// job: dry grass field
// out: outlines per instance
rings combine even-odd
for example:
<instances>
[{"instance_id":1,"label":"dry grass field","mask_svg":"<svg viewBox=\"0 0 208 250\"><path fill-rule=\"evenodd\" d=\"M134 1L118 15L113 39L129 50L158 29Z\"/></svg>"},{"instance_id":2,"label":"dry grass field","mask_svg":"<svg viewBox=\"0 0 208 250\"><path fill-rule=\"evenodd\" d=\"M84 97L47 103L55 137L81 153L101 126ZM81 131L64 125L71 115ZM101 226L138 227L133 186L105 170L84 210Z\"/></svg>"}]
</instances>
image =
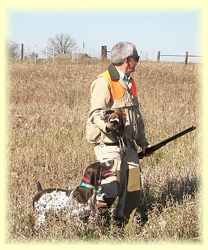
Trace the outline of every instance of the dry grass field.
<instances>
[{"instance_id":1,"label":"dry grass field","mask_svg":"<svg viewBox=\"0 0 208 250\"><path fill-rule=\"evenodd\" d=\"M81 179L84 168L95 160L93 148L85 139L85 125L89 110L90 100L89 90L91 83L96 76L106 69L108 62L86 62L72 63L64 61L59 62L13 63L9 64L8 111L8 131L9 135L8 146L8 169L7 176L8 180L7 227L7 242L58 243L115 243L176 242L196 242L201 240L201 210L200 186L201 164L199 154L199 129L192 132L171 143L154 153L151 157L141 160L143 191L142 205L138 207L132 230L125 233L113 224L108 228L104 228L95 215L88 223L77 221L56 221L53 215L49 217L44 227L38 232L34 230L34 213L32 205L32 198L37 193L36 180L39 180L44 188L51 187L72 188L76 187ZM138 96L146 128L146 133L150 143L153 144L193 125L200 126L200 65L194 64L173 63L163 62L159 63L142 61L138 64L134 77L138 86ZM142 223L141 211L145 210L148 216L146 223Z\"/></svg>"}]
</instances>

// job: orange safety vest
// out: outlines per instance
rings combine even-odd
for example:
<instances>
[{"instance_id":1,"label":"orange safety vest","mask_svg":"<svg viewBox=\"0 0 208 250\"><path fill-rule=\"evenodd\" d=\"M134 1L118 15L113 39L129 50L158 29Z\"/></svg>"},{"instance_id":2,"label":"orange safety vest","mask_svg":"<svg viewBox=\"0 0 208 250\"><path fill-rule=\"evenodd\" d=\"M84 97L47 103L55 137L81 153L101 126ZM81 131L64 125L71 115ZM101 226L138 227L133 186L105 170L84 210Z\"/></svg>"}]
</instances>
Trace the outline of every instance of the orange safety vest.
<instances>
[{"instance_id":1,"label":"orange safety vest","mask_svg":"<svg viewBox=\"0 0 208 250\"><path fill-rule=\"evenodd\" d=\"M111 78L108 70L107 70L100 75L104 77L107 79L110 86L111 99L113 100L117 100L123 97L125 93L125 89L119 82L119 80L112 80ZM136 85L134 80L132 77L131 80L130 79L132 85L131 87L131 91L134 97L138 96L137 95Z\"/></svg>"}]
</instances>

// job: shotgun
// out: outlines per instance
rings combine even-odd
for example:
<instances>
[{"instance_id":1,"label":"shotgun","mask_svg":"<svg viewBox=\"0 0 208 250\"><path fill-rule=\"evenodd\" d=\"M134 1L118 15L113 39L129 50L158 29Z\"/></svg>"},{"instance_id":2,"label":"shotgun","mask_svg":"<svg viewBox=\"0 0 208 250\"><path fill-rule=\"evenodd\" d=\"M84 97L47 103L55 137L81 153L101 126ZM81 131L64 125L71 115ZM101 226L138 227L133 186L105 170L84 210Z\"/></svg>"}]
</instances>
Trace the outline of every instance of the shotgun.
<instances>
[{"instance_id":1,"label":"shotgun","mask_svg":"<svg viewBox=\"0 0 208 250\"><path fill-rule=\"evenodd\" d=\"M138 158L141 159L146 156L146 155L151 154L160 148L164 146L168 143L188 133L196 129L196 126L192 126L172 136L167 139L162 141L157 144L154 145L147 148L146 149L144 155L142 151L138 153Z\"/></svg>"}]
</instances>

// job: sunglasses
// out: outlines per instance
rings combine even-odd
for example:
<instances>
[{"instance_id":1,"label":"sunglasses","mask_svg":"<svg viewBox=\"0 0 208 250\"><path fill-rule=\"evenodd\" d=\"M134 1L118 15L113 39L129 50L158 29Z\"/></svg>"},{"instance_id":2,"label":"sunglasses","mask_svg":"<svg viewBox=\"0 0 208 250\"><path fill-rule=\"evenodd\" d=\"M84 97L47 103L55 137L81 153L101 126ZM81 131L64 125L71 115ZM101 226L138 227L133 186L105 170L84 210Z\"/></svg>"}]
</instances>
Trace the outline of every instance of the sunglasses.
<instances>
[{"instance_id":1,"label":"sunglasses","mask_svg":"<svg viewBox=\"0 0 208 250\"><path fill-rule=\"evenodd\" d=\"M136 62L139 62L140 58L140 56L129 56L129 58L134 58Z\"/></svg>"},{"instance_id":2,"label":"sunglasses","mask_svg":"<svg viewBox=\"0 0 208 250\"><path fill-rule=\"evenodd\" d=\"M136 62L138 62L140 58L140 56L130 56L130 57L135 59Z\"/></svg>"}]
</instances>

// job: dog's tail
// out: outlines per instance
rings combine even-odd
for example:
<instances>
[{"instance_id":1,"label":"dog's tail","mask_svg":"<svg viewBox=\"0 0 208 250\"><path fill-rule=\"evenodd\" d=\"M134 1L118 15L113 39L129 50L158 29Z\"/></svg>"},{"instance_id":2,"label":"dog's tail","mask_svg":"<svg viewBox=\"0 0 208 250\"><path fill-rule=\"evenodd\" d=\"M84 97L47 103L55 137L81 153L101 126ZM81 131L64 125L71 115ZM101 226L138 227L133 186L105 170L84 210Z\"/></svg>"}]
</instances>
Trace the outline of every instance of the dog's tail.
<instances>
[{"instance_id":1,"label":"dog's tail","mask_svg":"<svg viewBox=\"0 0 208 250\"><path fill-rule=\"evenodd\" d=\"M38 193L39 192L43 190L39 181L37 181L36 185L37 184Z\"/></svg>"}]
</instances>

